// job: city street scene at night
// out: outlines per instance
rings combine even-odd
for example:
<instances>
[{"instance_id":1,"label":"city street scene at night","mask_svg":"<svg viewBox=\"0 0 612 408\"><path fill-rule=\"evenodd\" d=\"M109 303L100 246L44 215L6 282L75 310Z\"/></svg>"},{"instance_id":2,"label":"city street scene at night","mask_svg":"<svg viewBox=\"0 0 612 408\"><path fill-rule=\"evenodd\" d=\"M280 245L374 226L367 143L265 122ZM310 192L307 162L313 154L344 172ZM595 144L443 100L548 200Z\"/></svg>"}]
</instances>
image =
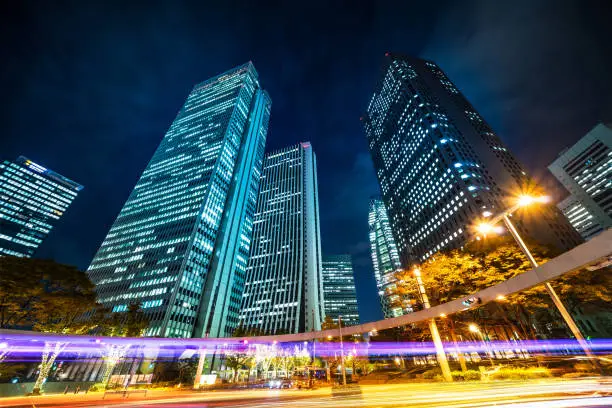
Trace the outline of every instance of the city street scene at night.
<instances>
[{"instance_id":1,"label":"city street scene at night","mask_svg":"<svg viewBox=\"0 0 612 408\"><path fill-rule=\"evenodd\" d=\"M277 2L273 1L25 1L0 3L0 114L3 125L0 140L0 407L347 407L553 407L612 407L612 36L612 3L598 0Z\"/></svg>"}]
</instances>

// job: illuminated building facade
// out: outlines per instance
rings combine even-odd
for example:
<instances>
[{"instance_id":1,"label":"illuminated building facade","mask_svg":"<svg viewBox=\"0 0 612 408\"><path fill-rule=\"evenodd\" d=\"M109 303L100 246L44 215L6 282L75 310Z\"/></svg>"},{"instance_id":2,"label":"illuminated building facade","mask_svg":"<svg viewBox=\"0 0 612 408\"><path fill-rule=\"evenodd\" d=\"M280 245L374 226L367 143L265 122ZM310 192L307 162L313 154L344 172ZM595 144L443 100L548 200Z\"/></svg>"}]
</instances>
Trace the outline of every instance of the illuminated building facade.
<instances>
[{"instance_id":1,"label":"illuminated building facade","mask_svg":"<svg viewBox=\"0 0 612 408\"><path fill-rule=\"evenodd\" d=\"M169 337L218 337L230 335L238 323L238 316L252 234L253 221L265 145L271 102L266 92L262 90L254 66L249 62L195 86L164 137L110 230L88 269L88 273L95 284L99 301L116 312L125 311L130 303L140 303L151 323L145 334Z\"/></svg>"},{"instance_id":2,"label":"illuminated building facade","mask_svg":"<svg viewBox=\"0 0 612 408\"><path fill-rule=\"evenodd\" d=\"M406 312L412 311L408 302L397 294L395 274L401 267L399 257L386 210L383 201L379 199L371 199L369 209L369 235L374 273L381 305L385 318L401 316Z\"/></svg>"},{"instance_id":3,"label":"illuminated building facade","mask_svg":"<svg viewBox=\"0 0 612 408\"><path fill-rule=\"evenodd\" d=\"M15 162L3 161L0 165L0 255L11 255L21 257L31 257L51 230L68 208L79 192L83 187L75 182L24 157L20 156Z\"/></svg>"},{"instance_id":4,"label":"illuminated building facade","mask_svg":"<svg viewBox=\"0 0 612 408\"><path fill-rule=\"evenodd\" d=\"M560 208L575 229L581 234L584 239L589 239L606 229L612 227L612 129L610 125L599 124L575 144L563 152L559 156L549 167L554 176L564 185L571 195L558 204Z\"/></svg>"},{"instance_id":5,"label":"illuminated building facade","mask_svg":"<svg viewBox=\"0 0 612 408\"><path fill-rule=\"evenodd\" d=\"M497 213L509 207L508 196L532 189L535 185L520 164L483 119L436 64L416 58L387 54L384 72L362 120L402 266L409 267L412 263L423 261L438 251L459 247L472 237L470 227L486 211ZM561 250L568 249L580 243L581 239L556 207L549 205L515 214L514 220L518 228L526 237Z\"/></svg>"},{"instance_id":6,"label":"illuminated building facade","mask_svg":"<svg viewBox=\"0 0 612 408\"><path fill-rule=\"evenodd\" d=\"M243 327L256 328L268 333L295 333L320 329L324 311L321 264L320 233L316 157L309 142L268 153L265 157L253 229L253 242L247 269L247 274L240 315Z\"/></svg>"},{"instance_id":7,"label":"illuminated building facade","mask_svg":"<svg viewBox=\"0 0 612 408\"><path fill-rule=\"evenodd\" d=\"M325 315L330 317L337 322L340 315L344 326L355 325L359 324L359 314L351 255L329 255L323 257L322 270Z\"/></svg>"}]
</instances>

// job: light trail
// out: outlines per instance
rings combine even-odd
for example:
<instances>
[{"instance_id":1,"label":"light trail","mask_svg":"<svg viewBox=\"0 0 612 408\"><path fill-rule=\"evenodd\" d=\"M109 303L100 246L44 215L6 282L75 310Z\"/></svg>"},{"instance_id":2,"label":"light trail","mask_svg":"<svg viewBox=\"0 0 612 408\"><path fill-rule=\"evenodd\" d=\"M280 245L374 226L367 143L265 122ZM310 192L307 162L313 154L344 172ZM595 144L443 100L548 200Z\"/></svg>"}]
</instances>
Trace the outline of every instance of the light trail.
<instances>
[{"instance_id":1,"label":"light trail","mask_svg":"<svg viewBox=\"0 0 612 408\"><path fill-rule=\"evenodd\" d=\"M275 407L307 408L324 407L346 408L365 407L435 407L440 408L513 407L560 408L569 407L610 406L612 399L609 395L612 391L612 385L591 379L585 380L553 380L548 379L520 383L514 382L454 383L431 383L366 385L358 387L358 394L346 396L333 395L335 391L328 387L315 390L259 390L204 392L172 392L166 395L161 391L153 391L152 396L144 399L129 401L119 399L101 400L102 393L76 396L66 396L62 395L39 397L31 401L42 406L84 406L157 407L175 408L198 407L247 407L252 408ZM26 398L10 398L5 400L0 400L0 406L19 406Z\"/></svg>"},{"instance_id":2,"label":"light trail","mask_svg":"<svg viewBox=\"0 0 612 408\"><path fill-rule=\"evenodd\" d=\"M106 355L109 346L126 344L126 338L107 338L102 342L92 341L85 337L55 335L42 338L38 336L20 336L16 338L3 338L0 332L0 339L6 352L8 351L7 361L33 361L39 359L44 349L45 342L64 342L69 343L61 354L63 361L96 359ZM554 340L538 340L504 341L446 342L444 346L448 354L456 354L457 351L464 354L493 352L502 355L515 355L523 353L569 356L582 355L582 349L579 343L573 339L558 339ZM353 343L345 340L344 349L347 354L366 357L387 356L421 356L436 354L433 342L363 342ZM159 342L153 338L143 338L127 350L124 358L153 356L157 360L172 359L183 353L195 355L202 346L200 339L187 339L174 344L163 340ZM289 343L277 344L257 342L248 343L236 342L232 344L207 341L206 354L216 353L220 355L236 352L241 353L250 352L255 353L258 345L274 346L278 349L292 350L296 346L306 348L309 352L313 351L313 343ZM337 356L341 351L340 342L316 342L316 357ZM597 339L589 342L594 353L603 355L612 353L612 339Z\"/></svg>"}]
</instances>

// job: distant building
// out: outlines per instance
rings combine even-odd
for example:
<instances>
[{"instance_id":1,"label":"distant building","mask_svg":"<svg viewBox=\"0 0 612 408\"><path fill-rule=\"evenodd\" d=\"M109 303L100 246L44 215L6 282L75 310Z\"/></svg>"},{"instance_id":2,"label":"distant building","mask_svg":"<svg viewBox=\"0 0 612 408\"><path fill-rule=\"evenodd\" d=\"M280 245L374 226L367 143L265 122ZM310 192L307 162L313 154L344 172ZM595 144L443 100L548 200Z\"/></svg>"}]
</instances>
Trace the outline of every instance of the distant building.
<instances>
[{"instance_id":1,"label":"distant building","mask_svg":"<svg viewBox=\"0 0 612 408\"><path fill-rule=\"evenodd\" d=\"M140 303L150 322L146 336L181 337L228 337L237 326L246 268L251 242L254 215L271 105L270 98L261 87L254 65L250 62L212 78L195 86L155 152L94 258L88 270L89 276L95 284L99 302L117 312L126 311L130 303Z\"/></svg>"},{"instance_id":2,"label":"distant building","mask_svg":"<svg viewBox=\"0 0 612 408\"><path fill-rule=\"evenodd\" d=\"M517 195L533 188L535 184L521 165L484 120L435 63L416 58L387 54L384 72L362 120L401 262L403 267L424 261L438 251L460 247L474 235L471 226L486 212L498 213L511 206L509 195ZM555 206L548 205L514 213L513 221L525 237L560 250L568 250L583 241Z\"/></svg>"},{"instance_id":3,"label":"distant building","mask_svg":"<svg viewBox=\"0 0 612 408\"><path fill-rule=\"evenodd\" d=\"M406 312L412 311L408 301L397 294L395 273L402 268L401 267L396 245L393 236L384 204L381 199L373 199L370 201L369 214L369 236L371 247L371 252L376 282L382 310L385 318L401 316Z\"/></svg>"},{"instance_id":4,"label":"distant building","mask_svg":"<svg viewBox=\"0 0 612 408\"><path fill-rule=\"evenodd\" d=\"M259 329L267 333L296 333L320 329L323 316L323 292L321 270L320 224L319 217L316 157L310 144L307 142L269 153L265 156L253 228L253 240L247 270L240 314L241 324L246 327Z\"/></svg>"},{"instance_id":5,"label":"distant building","mask_svg":"<svg viewBox=\"0 0 612 408\"><path fill-rule=\"evenodd\" d=\"M359 316L352 260L350 255L330 255L323 257L322 267L325 313L325 317L329 316L336 322L340 315L343 325L355 325L359 324Z\"/></svg>"},{"instance_id":6,"label":"distant building","mask_svg":"<svg viewBox=\"0 0 612 408\"><path fill-rule=\"evenodd\" d=\"M0 164L0 254L27 257L33 256L36 250L68 208L83 186L22 156L15 161L5 161Z\"/></svg>"},{"instance_id":7,"label":"distant building","mask_svg":"<svg viewBox=\"0 0 612 408\"><path fill-rule=\"evenodd\" d=\"M599 124L572 146L561 153L557 159L548 167L554 176L564 185L571 195L557 205L568 219L574 228L581 234L584 239L589 239L606 229L612 227L612 129L610 125Z\"/></svg>"}]
</instances>

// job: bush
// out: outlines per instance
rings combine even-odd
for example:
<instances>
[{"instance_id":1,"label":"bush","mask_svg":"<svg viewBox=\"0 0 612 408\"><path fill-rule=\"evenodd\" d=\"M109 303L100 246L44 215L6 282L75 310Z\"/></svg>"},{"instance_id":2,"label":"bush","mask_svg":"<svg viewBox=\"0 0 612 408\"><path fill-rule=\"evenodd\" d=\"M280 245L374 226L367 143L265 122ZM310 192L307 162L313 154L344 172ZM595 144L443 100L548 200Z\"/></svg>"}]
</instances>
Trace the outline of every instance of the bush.
<instances>
[{"instance_id":1,"label":"bush","mask_svg":"<svg viewBox=\"0 0 612 408\"><path fill-rule=\"evenodd\" d=\"M451 372L451 374L454 380L463 381L471 381L480 380L481 378L481 374L479 371L473 370L467 370L466 372L460 371L455 371Z\"/></svg>"},{"instance_id":2,"label":"bush","mask_svg":"<svg viewBox=\"0 0 612 408\"><path fill-rule=\"evenodd\" d=\"M531 368L502 368L496 372L491 374L489 378L496 380L523 380L541 378L548 378L553 377L549 369L542 367L533 367Z\"/></svg>"},{"instance_id":3,"label":"bush","mask_svg":"<svg viewBox=\"0 0 612 408\"><path fill-rule=\"evenodd\" d=\"M430 379L435 379L436 377L441 375L441 370L437 368L433 368L435 369L426 370L428 371L423 372L423 379L427 379L432 380Z\"/></svg>"},{"instance_id":4,"label":"bush","mask_svg":"<svg viewBox=\"0 0 612 408\"><path fill-rule=\"evenodd\" d=\"M573 367L576 372L589 372L593 370L593 368L591 364L587 363L575 363Z\"/></svg>"},{"instance_id":5,"label":"bush","mask_svg":"<svg viewBox=\"0 0 612 408\"><path fill-rule=\"evenodd\" d=\"M592 373L591 373L580 371L582 372L574 372L566 373L562 375L562 378L568 379L584 377L593 376L598 374Z\"/></svg>"}]
</instances>

